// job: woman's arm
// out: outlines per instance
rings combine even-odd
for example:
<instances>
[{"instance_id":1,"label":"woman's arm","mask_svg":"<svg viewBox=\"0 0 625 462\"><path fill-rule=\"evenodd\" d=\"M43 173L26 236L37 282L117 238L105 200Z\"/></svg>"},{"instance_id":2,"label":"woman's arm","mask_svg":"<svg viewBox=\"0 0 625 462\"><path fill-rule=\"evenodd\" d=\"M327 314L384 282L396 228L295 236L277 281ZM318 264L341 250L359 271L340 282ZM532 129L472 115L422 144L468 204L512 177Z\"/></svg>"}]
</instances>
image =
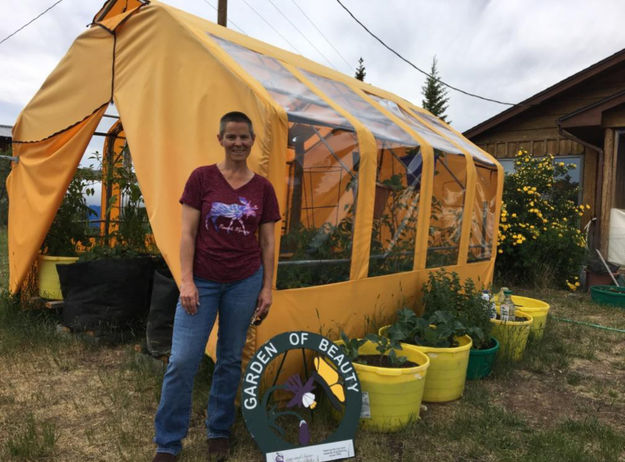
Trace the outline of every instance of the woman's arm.
<instances>
[{"instance_id":1,"label":"woman's arm","mask_svg":"<svg viewBox=\"0 0 625 462\"><path fill-rule=\"evenodd\" d=\"M195 244L200 218L200 210L194 208L182 203L182 227L180 247L181 276L180 295L180 301L182 306L186 312L192 315L196 313L199 302L199 298L198 291L193 279L193 264L195 249Z\"/></svg>"},{"instance_id":2,"label":"woman's arm","mask_svg":"<svg viewBox=\"0 0 625 462\"><path fill-rule=\"evenodd\" d=\"M263 268L263 284L258 298L257 307L254 316L256 320L255 324L259 324L267 315L272 301L272 293L271 288L273 280L274 270L274 255L275 241L274 236L275 222L267 222L261 224L259 228L259 237L261 252L261 257Z\"/></svg>"}]
</instances>

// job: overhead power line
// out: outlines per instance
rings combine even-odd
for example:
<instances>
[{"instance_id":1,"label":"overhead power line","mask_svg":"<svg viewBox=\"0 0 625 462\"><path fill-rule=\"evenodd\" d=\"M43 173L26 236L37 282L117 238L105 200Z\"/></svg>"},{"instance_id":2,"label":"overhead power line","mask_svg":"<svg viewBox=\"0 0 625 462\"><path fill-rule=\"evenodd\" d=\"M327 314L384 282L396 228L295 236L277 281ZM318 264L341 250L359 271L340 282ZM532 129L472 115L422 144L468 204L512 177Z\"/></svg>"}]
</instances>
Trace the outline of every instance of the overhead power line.
<instances>
[{"instance_id":1,"label":"overhead power line","mask_svg":"<svg viewBox=\"0 0 625 462\"><path fill-rule=\"evenodd\" d=\"M319 55L323 57L330 66L336 69L338 67L328 59L326 55L317 48L314 43L310 41L302 31L284 14L280 8L278 8L272 0L268 0L279 13L282 17L286 19L297 32L319 53Z\"/></svg>"},{"instance_id":2,"label":"overhead power line","mask_svg":"<svg viewBox=\"0 0 625 462\"><path fill-rule=\"evenodd\" d=\"M434 79L443 85L451 89L466 95L486 101L509 106L516 106L519 104L513 103L505 102L471 93L451 85L433 76L427 72L422 70L388 45L366 27L340 0L336 0L343 9L369 34L386 48L402 60L418 71L427 76Z\"/></svg>"},{"instance_id":3,"label":"overhead power line","mask_svg":"<svg viewBox=\"0 0 625 462\"><path fill-rule=\"evenodd\" d=\"M253 11L275 32L290 46L296 51L300 54L304 54L299 50L283 35L268 21L246 0L241 0Z\"/></svg>"},{"instance_id":4,"label":"overhead power line","mask_svg":"<svg viewBox=\"0 0 625 462\"><path fill-rule=\"evenodd\" d=\"M351 71L354 66L350 64L340 52L324 34L319 28L305 12L296 2L295 0L291 0L300 11L319 33L323 38L334 50L341 58L345 63Z\"/></svg>"},{"instance_id":5,"label":"overhead power line","mask_svg":"<svg viewBox=\"0 0 625 462\"><path fill-rule=\"evenodd\" d=\"M63 1L64 0L58 0L53 4L34 18L19 28L15 31L4 38L0 41L0 44L4 43L7 40L31 24L50 10Z\"/></svg>"}]
</instances>

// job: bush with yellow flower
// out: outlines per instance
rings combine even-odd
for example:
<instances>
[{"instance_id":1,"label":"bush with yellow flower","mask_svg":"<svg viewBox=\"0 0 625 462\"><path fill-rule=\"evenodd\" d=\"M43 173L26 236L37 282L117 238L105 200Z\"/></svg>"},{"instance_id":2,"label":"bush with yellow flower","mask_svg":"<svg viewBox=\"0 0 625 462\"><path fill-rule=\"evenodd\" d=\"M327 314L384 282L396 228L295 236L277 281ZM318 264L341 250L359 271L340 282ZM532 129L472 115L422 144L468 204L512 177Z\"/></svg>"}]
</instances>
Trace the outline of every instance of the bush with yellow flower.
<instances>
[{"instance_id":1,"label":"bush with yellow flower","mask_svg":"<svg viewBox=\"0 0 625 462\"><path fill-rule=\"evenodd\" d=\"M588 206L576 204L580 186L572 182L568 173L575 166L559 162L555 163L553 154L539 159L521 149L515 159L515 172L505 175L503 198L498 237L498 253L496 263L496 274L505 283L539 286L551 286L576 288L577 279L585 254L585 240L579 221Z\"/></svg>"}]
</instances>

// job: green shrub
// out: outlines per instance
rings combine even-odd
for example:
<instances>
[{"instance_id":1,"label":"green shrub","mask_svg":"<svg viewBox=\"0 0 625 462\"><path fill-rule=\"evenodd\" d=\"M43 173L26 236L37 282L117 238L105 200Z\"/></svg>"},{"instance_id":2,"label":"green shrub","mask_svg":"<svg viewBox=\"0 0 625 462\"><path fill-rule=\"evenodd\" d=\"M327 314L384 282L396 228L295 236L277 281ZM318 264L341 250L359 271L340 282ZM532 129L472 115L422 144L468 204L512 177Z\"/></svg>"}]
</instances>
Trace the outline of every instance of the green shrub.
<instances>
[{"instance_id":1,"label":"green shrub","mask_svg":"<svg viewBox=\"0 0 625 462\"><path fill-rule=\"evenodd\" d=\"M576 280L585 255L585 240L580 228L580 219L586 206L576 204L580 186L573 184L567 172L575 167L562 162L554 163L554 155L549 155L543 158L534 157L522 149L517 155L515 163L516 171L505 176L503 198L498 240L498 253L496 263L496 276L508 284L516 284L547 287L551 286L575 288Z\"/></svg>"}]
</instances>

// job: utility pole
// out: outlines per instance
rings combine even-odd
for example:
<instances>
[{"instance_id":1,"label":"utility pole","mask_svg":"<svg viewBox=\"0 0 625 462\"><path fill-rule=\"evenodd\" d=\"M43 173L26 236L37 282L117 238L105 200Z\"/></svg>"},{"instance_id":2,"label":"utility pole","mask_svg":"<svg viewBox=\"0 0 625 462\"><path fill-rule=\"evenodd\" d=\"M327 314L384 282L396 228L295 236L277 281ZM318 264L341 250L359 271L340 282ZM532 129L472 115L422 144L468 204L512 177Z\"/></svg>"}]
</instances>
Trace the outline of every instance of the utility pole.
<instances>
[{"instance_id":1,"label":"utility pole","mask_svg":"<svg viewBox=\"0 0 625 462\"><path fill-rule=\"evenodd\" d=\"M218 24L222 26L227 27L227 0L219 0L218 5Z\"/></svg>"}]
</instances>

